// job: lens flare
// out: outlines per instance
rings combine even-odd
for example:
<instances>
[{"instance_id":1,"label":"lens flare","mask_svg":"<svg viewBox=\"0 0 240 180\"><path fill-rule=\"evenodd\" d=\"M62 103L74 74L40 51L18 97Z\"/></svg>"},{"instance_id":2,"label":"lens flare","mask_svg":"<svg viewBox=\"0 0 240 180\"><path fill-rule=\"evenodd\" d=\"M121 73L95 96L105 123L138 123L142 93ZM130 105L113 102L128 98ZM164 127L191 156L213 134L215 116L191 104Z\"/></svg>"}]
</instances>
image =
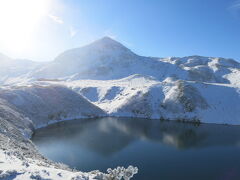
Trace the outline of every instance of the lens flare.
<instances>
[{"instance_id":1,"label":"lens flare","mask_svg":"<svg viewBox=\"0 0 240 180\"><path fill-rule=\"evenodd\" d=\"M41 19L48 14L49 9L51 0L0 0L0 37L1 45L8 49L20 52L29 46L33 40L34 32L37 28L39 24Z\"/></svg>"}]
</instances>

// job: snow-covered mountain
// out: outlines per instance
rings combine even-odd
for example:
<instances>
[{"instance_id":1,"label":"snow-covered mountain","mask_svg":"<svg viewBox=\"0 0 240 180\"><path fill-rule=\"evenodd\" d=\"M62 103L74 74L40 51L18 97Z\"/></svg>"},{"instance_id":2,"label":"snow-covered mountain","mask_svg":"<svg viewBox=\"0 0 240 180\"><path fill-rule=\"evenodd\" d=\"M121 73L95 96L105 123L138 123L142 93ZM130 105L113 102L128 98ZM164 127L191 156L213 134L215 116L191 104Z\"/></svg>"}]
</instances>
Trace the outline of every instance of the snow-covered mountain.
<instances>
[{"instance_id":1,"label":"snow-covered mountain","mask_svg":"<svg viewBox=\"0 0 240 180\"><path fill-rule=\"evenodd\" d=\"M15 94L16 90L13 85L17 87L28 86L21 89L21 94L30 101L35 101L35 97L33 96L29 87L36 86L65 86L77 93L89 102L102 109L109 116L116 116L139 117L158 119L191 120L195 121L217 123L240 124L240 63L232 59L196 56L164 58L143 57L136 54L118 42L108 37L105 37L86 46L66 51L56 57L54 61L46 63L32 69L28 69L19 76L8 79L5 83ZM18 101L16 96L10 98L10 103L14 104L12 100ZM24 106L28 107L27 102Z\"/></svg>"},{"instance_id":2,"label":"snow-covered mountain","mask_svg":"<svg viewBox=\"0 0 240 180\"><path fill-rule=\"evenodd\" d=\"M65 51L55 58L53 61L39 65L39 63L35 63L31 61L24 61L14 60L2 55L0 57L1 69L0 73L2 82L15 83L19 81L19 76L21 76L21 80L52 79L62 79L71 81L83 79L106 80L110 80L124 78L134 74L139 74L153 77L162 82L165 78L170 77L183 80L218 83L233 84L239 84L240 64L232 59L196 56L191 56L180 58L176 57L166 58L143 57L136 54L118 42L108 37L105 37L86 46Z\"/></svg>"},{"instance_id":3,"label":"snow-covered mountain","mask_svg":"<svg viewBox=\"0 0 240 180\"><path fill-rule=\"evenodd\" d=\"M173 77L177 79L205 82L226 83L237 83L236 78L240 73L240 64L236 61L229 59L209 57L191 56L180 58L175 57L171 58L161 58L145 57L137 55L127 48L118 42L108 37L103 38L83 47L69 50L64 52L54 59L55 60L47 64L41 68L29 74L27 78L44 78L53 79L60 78L68 80L91 79L104 80L120 79L135 74L151 76L161 81L168 77Z\"/></svg>"},{"instance_id":4,"label":"snow-covered mountain","mask_svg":"<svg viewBox=\"0 0 240 180\"><path fill-rule=\"evenodd\" d=\"M127 72L122 72L123 68L131 67L131 63L135 63L139 57L128 49L119 43L109 38L106 37L97 41L96 41L91 44L84 47L70 50L64 52L54 59L55 60L37 71L32 73L29 77L42 78L64 78L68 77L72 79L113 79L121 77L125 77Z\"/></svg>"}]
</instances>

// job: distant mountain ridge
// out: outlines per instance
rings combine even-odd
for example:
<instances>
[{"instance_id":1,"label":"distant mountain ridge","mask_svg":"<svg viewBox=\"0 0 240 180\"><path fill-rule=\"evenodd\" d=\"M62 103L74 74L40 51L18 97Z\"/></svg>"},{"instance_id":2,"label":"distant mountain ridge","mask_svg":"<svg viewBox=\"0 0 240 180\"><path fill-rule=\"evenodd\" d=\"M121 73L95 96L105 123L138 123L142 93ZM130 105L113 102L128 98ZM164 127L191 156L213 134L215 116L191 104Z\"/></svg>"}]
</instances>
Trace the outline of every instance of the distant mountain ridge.
<instances>
[{"instance_id":1,"label":"distant mountain ridge","mask_svg":"<svg viewBox=\"0 0 240 180\"><path fill-rule=\"evenodd\" d=\"M38 67L39 67L41 63L25 59L13 59L0 53L0 84L3 83L7 82L7 81L18 77L26 74Z\"/></svg>"},{"instance_id":2,"label":"distant mountain ridge","mask_svg":"<svg viewBox=\"0 0 240 180\"><path fill-rule=\"evenodd\" d=\"M36 63L28 61L22 66L21 67L22 62L14 61L10 60L10 58L0 56L0 61L7 61L12 62L6 65L8 70L3 72L7 77L15 77L21 75L26 79L31 79L31 80L44 78L45 79L53 79L74 80L85 79L108 80L124 78L134 74L140 74L154 77L161 81L168 77L172 77L179 79L204 82L227 83L236 82L234 75L240 75L240 63L231 59L196 56L191 56L180 58L176 57L166 58L156 58L140 56L136 54L118 42L108 37L103 38L83 47L68 50L60 54L52 61L39 66L36 69ZM16 75L11 76L13 64L15 64L17 70Z\"/></svg>"}]
</instances>

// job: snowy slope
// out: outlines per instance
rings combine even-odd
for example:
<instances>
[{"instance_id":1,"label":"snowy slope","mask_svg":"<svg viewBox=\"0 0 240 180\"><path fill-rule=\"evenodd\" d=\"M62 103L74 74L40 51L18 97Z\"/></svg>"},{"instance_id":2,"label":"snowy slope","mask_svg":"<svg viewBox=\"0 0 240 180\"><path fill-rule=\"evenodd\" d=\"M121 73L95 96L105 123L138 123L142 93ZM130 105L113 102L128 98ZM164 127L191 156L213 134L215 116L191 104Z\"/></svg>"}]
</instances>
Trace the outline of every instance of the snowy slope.
<instances>
[{"instance_id":1,"label":"snowy slope","mask_svg":"<svg viewBox=\"0 0 240 180\"><path fill-rule=\"evenodd\" d=\"M201 122L224 124L240 124L240 88L229 84L196 82L180 80L172 78L167 78L161 82L152 77L139 75L133 75L126 78L115 80L109 80L105 81L101 80L82 80L67 82L40 82L43 83L63 84L85 97L90 101L107 112L109 116L128 117L138 117L156 119L164 119Z\"/></svg>"},{"instance_id":2,"label":"snowy slope","mask_svg":"<svg viewBox=\"0 0 240 180\"><path fill-rule=\"evenodd\" d=\"M20 111L25 115L31 119L35 127L43 126L56 121L69 119L80 118L89 118L93 117L104 116L105 114L101 109L92 104L87 100L80 95L63 86L43 86L32 84L27 86L11 87L7 87L0 89L0 99L7 101L10 104Z\"/></svg>"}]
</instances>

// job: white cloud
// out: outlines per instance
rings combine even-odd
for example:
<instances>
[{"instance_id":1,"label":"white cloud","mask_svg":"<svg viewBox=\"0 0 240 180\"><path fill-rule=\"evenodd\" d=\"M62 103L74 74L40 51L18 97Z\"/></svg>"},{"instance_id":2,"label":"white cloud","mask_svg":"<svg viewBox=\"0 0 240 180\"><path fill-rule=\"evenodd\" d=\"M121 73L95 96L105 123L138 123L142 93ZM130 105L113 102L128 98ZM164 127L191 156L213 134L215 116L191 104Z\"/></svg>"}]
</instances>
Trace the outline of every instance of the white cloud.
<instances>
[{"instance_id":1,"label":"white cloud","mask_svg":"<svg viewBox=\"0 0 240 180\"><path fill-rule=\"evenodd\" d=\"M230 9L240 9L240 0L238 0L234 2L230 7Z\"/></svg>"},{"instance_id":2,"label":"white cloud","mask_svg":"<svg viewBox=\"0 0 240 180\"><path fill-rule=\"evenodd\" d=\"M59 24L63 24L64 22L60 17L50 14L47 16L55 22Z\"/></svg>"},{"instance_id":3,"label":"white cloud","mask_svg":"<svg viewBox=\"0 0 240 180\"><path fill-rule=\"evenodd\" d=\"M74 27L70 26L69 31L71 37L74 37L78 32Z\"/></svg>"}]
</instances>

